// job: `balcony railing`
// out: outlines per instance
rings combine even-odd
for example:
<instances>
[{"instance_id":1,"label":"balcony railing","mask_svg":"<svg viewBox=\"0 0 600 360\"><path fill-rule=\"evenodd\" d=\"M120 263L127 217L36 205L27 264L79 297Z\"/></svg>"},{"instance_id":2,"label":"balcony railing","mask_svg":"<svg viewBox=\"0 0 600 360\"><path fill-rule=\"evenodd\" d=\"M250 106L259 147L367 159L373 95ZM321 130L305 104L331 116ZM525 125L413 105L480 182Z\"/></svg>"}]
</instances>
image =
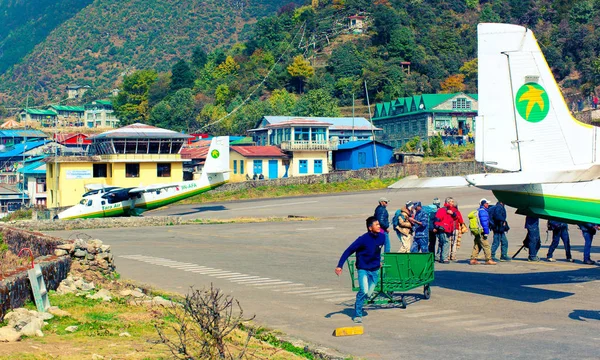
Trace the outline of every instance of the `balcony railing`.
<instances>
[{"instance_id":1,"label":"balcony railing","mask_svg":"<svg viewBox=\"0 0 600 360\"><path fill-rule=\"evenodd\" d=\"M330 140L328 141L298 141L295 140L291 141L285 141L281 143L281 149L285 151L330 151L337 150L338 146L338 142Z\"/></svg>"}]
</instances>

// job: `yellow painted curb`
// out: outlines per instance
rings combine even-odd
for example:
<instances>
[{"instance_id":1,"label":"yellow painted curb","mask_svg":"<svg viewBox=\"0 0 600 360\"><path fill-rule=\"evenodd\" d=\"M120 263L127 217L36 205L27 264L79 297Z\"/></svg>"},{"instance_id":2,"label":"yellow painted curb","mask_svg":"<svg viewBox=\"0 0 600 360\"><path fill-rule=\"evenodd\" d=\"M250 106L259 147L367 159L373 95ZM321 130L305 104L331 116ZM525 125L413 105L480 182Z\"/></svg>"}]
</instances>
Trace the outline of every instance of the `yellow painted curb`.
<instances>
[{"instance_id":1,"label":"yellow painted curb","mask_svg":"<svg viewBox=\"0 0 600 360\"><path fill-rule=\"evenodd\" d=\"M365 332L363 326L355 326L353 327L346 327L336 328L333 334L333 336L339 337L342 336L346 336L361 335Z\"/></svg>"}]
</instances>

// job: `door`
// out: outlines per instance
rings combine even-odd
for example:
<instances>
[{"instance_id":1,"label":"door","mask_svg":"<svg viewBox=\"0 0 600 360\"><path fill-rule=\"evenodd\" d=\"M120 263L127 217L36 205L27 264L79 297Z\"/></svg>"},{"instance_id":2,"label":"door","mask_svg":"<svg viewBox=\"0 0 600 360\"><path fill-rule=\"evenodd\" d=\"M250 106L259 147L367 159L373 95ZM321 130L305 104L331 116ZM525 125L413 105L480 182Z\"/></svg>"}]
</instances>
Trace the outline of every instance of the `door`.
<instances>
[{"instance_id":1,"label":"door","mask_svg":"<svg viewBox=\"0 0 600 360\"><path fill-rule=\"evenodd\" d=\"M322 174L322 160L314 160L314 173L317 174Z\"/></svg>"},{"instance_id":2,"label":"door","mask_svg":"<svg viewBox=\"0 0 600 360\"><path fill-rule=\"evenodd\" d=\"M308 172L308 160L300 160L299 163L299 173L302 174L307 174Z\"/></svg>"},{"instance_id":3,"label":"door","mask_svg":"<svg viewBox=\"0 0 600 360\"><path fill-rule=\"evenodd\" d=\"M274 179L278 178L278 160L269 160L269 169L268 178L270 179Z\"/></svg>"},{"instance_id":4,"label":"door","mask_svg":"<svg viewBox=\"0 0 600 360\"><path fill-rule=\"evenodd\" d=\"M254 174L258 175L261 174L262 174L262 160L254 160L253 164L254 166Z\"/></svg>"}]
</instances>

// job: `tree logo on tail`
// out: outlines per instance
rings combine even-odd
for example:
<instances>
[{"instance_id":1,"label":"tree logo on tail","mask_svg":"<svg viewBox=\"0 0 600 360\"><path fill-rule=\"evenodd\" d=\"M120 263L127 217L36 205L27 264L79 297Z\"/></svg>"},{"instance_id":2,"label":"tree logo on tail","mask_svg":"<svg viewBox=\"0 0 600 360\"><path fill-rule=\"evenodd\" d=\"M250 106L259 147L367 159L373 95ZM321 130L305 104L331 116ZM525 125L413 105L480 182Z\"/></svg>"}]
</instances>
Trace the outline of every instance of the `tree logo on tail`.
<instances>
[{"instance_id":1,"label":"tree logo on tail","mask_svg":"<svg viewBox=\"0 0 600 360\"><path fill-rule=\"evenodd\" d=\"M215 159L216 159L220 156L220 152L219 151L215 149L215 151L214 149L211 153L211 157Z\"/></svg>"},{"instance_id":2,"label":"tree logo on tail","mask_svg":"<svg viewBox=\"0 0 600 360\"><path fill-rule=\"evenodd\" d=\"M545 89L537 83L530 82L523 85L518 91L516 97L516 107L518 112L522 118L529 122L536 123L542 121L548 114L550 106L549 98Z\"/></svg>"}]
</instances>

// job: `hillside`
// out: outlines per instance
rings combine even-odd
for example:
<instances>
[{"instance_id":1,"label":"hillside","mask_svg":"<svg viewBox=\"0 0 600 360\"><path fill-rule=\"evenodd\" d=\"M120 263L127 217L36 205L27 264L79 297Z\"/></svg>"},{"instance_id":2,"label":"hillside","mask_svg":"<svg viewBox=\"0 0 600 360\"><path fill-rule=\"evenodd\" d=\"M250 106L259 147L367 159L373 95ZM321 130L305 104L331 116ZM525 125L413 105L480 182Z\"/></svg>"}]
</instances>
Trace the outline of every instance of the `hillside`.
<instances>
[{"instance_id":1,"label":"hillside","mask_svg":"<svg viewBox=\"0 0 600 360\"><path fill-rule=\"evenodd\" d=\"M15 106L24 103L26 94L39 105L50 99L55 101L64 96L64 86L71 83L91 85L102 92L112 89L123 74L142 68L168 69L176 58L190 55L194 47L199 46L209 50L216 46L234 43L245 24L254 22L256 18L274 14L282 2L275 0L190 0L186 1L166 0L62 0L53 3L47 0L0 0L0 18L6 21L0 31L0 48L2 52L0 59L0 72L15 64L0 77L0 104Z\"/></svg>"}]
</instances>

